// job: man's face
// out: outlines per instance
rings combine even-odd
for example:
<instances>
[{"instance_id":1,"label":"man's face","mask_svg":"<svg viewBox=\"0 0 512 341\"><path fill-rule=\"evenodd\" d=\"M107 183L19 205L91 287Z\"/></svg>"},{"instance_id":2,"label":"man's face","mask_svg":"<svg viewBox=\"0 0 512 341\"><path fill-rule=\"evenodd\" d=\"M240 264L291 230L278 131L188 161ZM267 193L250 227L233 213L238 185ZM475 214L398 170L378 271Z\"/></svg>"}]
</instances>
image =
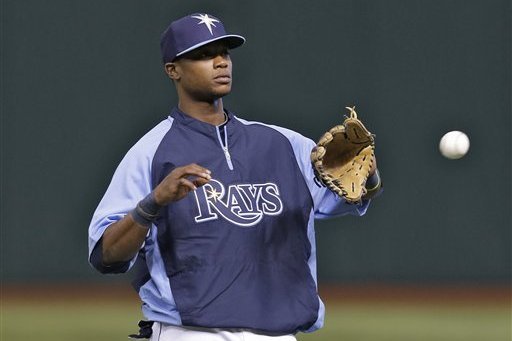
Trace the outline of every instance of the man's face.
<instances>
[{"instance_id":1,"label":"man's face","mask_svg":"<svg viewBox=\"0 0 512 341\"><path fill-rule=\"evenodd\" d=\"M195 100L211 102L230 93L232 81L232 65L227 46L222 42L213 42L187 53L174 62L174 72L176 76L172 77L176 82L177 87L188 96Z\"/></svg>"}]
</instances>

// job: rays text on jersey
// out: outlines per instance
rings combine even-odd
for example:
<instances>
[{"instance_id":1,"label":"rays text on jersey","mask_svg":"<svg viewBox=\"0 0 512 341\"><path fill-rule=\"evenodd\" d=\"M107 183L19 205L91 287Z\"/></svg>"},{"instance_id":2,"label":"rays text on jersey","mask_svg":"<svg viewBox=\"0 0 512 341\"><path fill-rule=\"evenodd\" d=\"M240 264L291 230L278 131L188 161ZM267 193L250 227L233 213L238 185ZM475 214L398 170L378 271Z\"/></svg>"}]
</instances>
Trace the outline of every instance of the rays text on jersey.
<instances>
[{"instance_id":1,"label":"rays text on jersey","mask_svg":"<svg viewBox=\"0 0 512 341\"><path fill-rule=\"evenodd\" d=\"M226 188L220 181L213 179L211 181L194 192L197 204L198 214L195 218L196 223L219 219L220 217L238 226L247 227L256 225L265 215L272 216L278 215L282 212L283 207L278 186L273 183L251 184L234 184L230 185Z\"/></svg>"}]
</instances>

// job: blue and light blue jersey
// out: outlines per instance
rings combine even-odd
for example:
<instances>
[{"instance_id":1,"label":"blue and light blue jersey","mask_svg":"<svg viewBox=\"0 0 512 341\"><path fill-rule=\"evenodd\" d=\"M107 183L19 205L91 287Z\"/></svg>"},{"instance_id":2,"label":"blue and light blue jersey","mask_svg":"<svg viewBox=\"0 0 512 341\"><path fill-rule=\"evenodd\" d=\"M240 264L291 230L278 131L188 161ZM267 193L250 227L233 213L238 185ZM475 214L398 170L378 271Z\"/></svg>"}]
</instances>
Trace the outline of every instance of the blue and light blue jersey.
<instances>
[{"instance_id":1,"label":"blue and light blue jersey","mask_svg":"<svg viewBox=\"0 0 512 341\"><path fill-rule=\"evenodd\" d=\"M142 308L146 319L176 325L224 328L246 328L274 334L286 334L319 329L323 324L324 306L317 293L315 232L313 220L348 214L364 215L368 204L350 205L316 182L309 155L315 143L292 130L241 119L228 112L228 122L218 127L202 122L174 109L169 117L156 126L133 146L120 163L106 192L94 214L89 230L89 251L91 263L102 272L126 272L137 262L139 271L135 286L143 303ZM101 237L109 225L123 218L175 168L195 162L211 171L212 180L184 198L165 207L161 216L151 227L138 255L128 262L107 267L101 264Z\"/></svg>"}]
</instances>

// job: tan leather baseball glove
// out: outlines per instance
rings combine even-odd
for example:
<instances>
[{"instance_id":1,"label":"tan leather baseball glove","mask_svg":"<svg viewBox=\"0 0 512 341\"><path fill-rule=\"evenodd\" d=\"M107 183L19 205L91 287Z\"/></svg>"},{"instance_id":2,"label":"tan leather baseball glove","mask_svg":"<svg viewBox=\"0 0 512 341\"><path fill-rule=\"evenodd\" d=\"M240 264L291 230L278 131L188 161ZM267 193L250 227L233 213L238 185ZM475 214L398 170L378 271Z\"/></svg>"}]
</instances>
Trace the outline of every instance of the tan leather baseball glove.
<instances>
[{"instance_id":1,"label":"tan leather baseball glove","mask_svg":"<svg viewBox=\"0 0 512 341\"><path fill-rule=\"evenodd\" d=\"M350 203L359 203L366 192L365 184L369 176L370 169L375 161L375 146L374 137L357 117L354 107L346 107L350 112L350 116L345 119L342 125L337 125L331 129L322 136L311 154L311 159L317 178L326 186L331 190Z\"/></svg>"}]
</instances>

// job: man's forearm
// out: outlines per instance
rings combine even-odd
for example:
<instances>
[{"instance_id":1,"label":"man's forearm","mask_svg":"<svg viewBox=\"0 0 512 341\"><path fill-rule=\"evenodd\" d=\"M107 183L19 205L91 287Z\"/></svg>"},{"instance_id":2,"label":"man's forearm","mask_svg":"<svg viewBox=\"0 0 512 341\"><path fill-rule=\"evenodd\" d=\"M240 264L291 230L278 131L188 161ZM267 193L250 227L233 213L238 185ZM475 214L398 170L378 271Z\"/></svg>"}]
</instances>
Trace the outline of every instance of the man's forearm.
<instances>
[{"instance_id":1,"label":"man's forearm","mask_svg":"<svg viewBox=\"0 0 512 341\"><path fill-rule=\"evenodd\" d=\"M107 265L130 260L137 254L147 235L149 228L148 226L144 226L134 220L131 214L127 214L124 218L110 225L105 231L102 238L103 242L102 246L103 260L104 264Z\"/></svg>"},{"instance_id":2,"label":"man's forearm","mask_svg":"<svg viewBox=\"0 0 512 341\"><path fill-rule=\"evenodd\" d=\"M149 226L158 218L163 207L171 202L178 201L185 197L188 193L205 184L211 179L211 172L207 169L196 164L191 164L173 169L155 189L139 202L135 208L122 219L110 225L105 231L102 237L102 258L104 265L107 265L131 260L138 252L144 242L149 230Z\"/></svg>"}]
</instances>

